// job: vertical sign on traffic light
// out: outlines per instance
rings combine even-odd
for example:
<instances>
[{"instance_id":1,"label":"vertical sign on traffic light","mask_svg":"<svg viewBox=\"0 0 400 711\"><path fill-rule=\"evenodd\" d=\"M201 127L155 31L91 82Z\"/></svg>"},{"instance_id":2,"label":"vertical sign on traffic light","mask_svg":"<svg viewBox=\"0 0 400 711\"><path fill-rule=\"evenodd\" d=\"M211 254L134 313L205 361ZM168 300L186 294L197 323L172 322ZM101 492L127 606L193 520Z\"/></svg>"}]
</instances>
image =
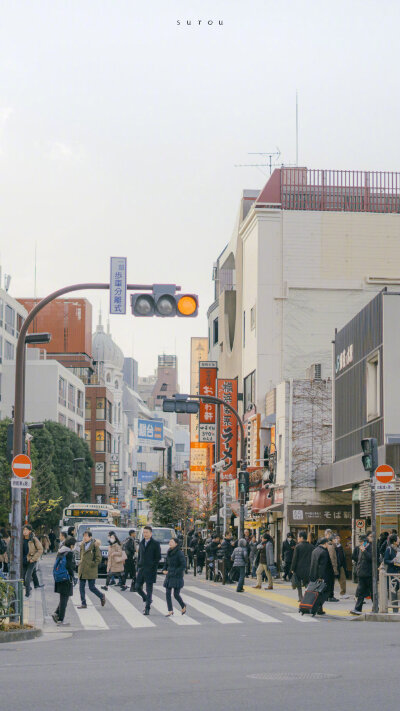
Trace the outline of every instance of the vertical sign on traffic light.
<instances>
[{"instance_id":1,"label":"vertical sign on traffic light","mask_svg":"<svg viewBox=\"0 0 400 711\"><path fill-rule=\"evenodd\" d=\"M204 442L215 443L216 439L216 406L209 403L205 403L201 401L199 409L199 441ZM216 392L217 368L217 362L213 361L199 361L199 395L208 395L215 396Z\"/></svg>"},{"instance_id":2,"label":"vertical sign on traffic light","mask_svg":"<svg viewBox=\"0 0 400 711\"><path fill-rule=\"evenodd\" d=\"M124 257L110 257L110 314L115 315L119 315L126 314L127 275L127 259Z\"/></svg>"},{"instance_id":3,"label":"vertical sign on traffic light","mask_svg":"<svg viewBox=\"0 0 400 711\"><path fill-rule=\"evenodd\" d=\"M224 407L221 407L220 421L219 426L220 450L220 457L226 461L223 469L220 474L220 481L226 481L237 478L237 422L235 417L231 411ZM235 409L237 409L237 380L231 379L217 379L217 396L227 402Z\"/></svg>"}]
</instances>

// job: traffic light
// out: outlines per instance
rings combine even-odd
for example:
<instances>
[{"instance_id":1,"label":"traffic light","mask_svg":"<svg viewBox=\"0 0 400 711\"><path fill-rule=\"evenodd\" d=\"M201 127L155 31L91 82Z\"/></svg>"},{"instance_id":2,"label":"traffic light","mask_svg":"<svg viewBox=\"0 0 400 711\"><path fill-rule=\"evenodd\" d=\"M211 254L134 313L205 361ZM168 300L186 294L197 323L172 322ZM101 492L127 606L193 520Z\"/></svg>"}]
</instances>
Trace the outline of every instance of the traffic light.
<instances>
[{"instance_id":1,"label":"traffic light","mask_svg":"<svg viewBox=\"0 0 400 711\"><path fill-rule=\"evenodd\" d=\"M198 314L198 296L193 294L184 294L176 293L176 284L155 284L152 293L140 293L131 295L131 308L133 316L144 317L150 317L155 316L164 318L167 317L196 317Z\"/></svg>"},{"instance_id":2,"label":"traffic light","mask_svg":"<svg viewBox=\"0 0 400 711\"><path fill-rule=\"evenodd\" d=\"M7 425L6 454L6 456L9 463L11 463L14 457L13 448L13 443L14 427L13 423ZM25 441L28 428L26 424L23 424L22 429L22 434L21 453L26 453L26 445Z\"/></svg>"},{"instance_id":3,"label":"traffic light","mask_svg":"<svg viewBox=\"0 0 400 711\"><path fill-rule=\"evenodd\" d=\"M163 411L171 413L171 412L175 412L179 414L197 414L199 410L199 403L197 402L188 400L171 398L172 399L165 398L163 401Z\"/></svg>"},{"instance_id":4,"label":"traffic light","mask_svg":"<svg viewBox=\"0 0 400 711\"><path fill-rule=\"evenodd\" d=\"M363 466L365 470L371 473L375 471L378 465L378 453L377 438L365 438L361 440L361 445L363 453L362 460Z\"/></svg>"},{"instance_id":5,"label":"traffic light","mask_svg":"<svg viewBox=\"0 0 400 711\"><path fill-rule=\"evenodd\" d=\"M249 492L249 475L248 471L240 471L239 474L239 493L245 494L247 496Z\"/></svg>"}]
</instances>

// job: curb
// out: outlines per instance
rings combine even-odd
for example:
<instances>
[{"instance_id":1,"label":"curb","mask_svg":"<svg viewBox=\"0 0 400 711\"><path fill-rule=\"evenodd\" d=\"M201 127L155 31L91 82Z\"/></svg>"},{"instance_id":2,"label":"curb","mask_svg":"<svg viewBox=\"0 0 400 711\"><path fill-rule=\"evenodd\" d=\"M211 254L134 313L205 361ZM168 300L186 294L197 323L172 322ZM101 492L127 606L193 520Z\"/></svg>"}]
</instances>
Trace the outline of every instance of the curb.
<instances>
[{"instance_id":1,"label":"curb","mask_svg":"<svg viewBox=\"0 0 400 711\"><path fill-rule=\"evenodd\" d=\"M396 614L382 613L364 613L354 619L358 621L371 622L400 622L400 615Z\"/></svg>"},{"instance_id":2,"label":"curb","mask_svg":"<svg viewBox=\"0 0 400 711\"><path fill-rule=\"evenodd\" d=\"M24 641L36 638L42 635L42 629L35 628L31 629L13 630L4 632L0 632L0 643L7 643L17 641Z\"/></svg>"}]
</instances>

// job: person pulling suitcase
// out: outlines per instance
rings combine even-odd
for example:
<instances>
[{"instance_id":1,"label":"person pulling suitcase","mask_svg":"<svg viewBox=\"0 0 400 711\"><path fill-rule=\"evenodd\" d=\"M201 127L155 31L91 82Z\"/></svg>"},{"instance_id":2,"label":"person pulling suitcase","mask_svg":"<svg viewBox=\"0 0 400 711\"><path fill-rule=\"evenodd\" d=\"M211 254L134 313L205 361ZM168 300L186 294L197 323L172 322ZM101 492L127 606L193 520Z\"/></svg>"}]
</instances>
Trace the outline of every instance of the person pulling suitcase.
<instances>
[{"instance_id":1,"label":"person pulling suitcase","mask_svg":"<svg viewBox=\"0 0 400 711\"><path fill-rule=\"evenodd\" d=\"M326 614L323 609L323 605L327 598L334 575L333 569L328 549L328 538L321 538L311 555L310 578L310 583L306 590L303 598L300 603L299 610L303 614L305 613L322 615Z\"/></svg>"}]
</instances>

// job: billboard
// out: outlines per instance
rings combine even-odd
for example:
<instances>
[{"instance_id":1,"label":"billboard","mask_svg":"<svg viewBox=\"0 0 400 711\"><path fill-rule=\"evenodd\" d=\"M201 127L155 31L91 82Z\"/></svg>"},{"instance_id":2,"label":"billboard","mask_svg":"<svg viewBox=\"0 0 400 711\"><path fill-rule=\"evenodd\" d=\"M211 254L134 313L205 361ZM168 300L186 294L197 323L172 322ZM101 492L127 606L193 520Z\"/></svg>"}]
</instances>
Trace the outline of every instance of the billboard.
<instances>
[{"instance_id":1,"label":"billboard","mask_svg":"<svg viewBox=\"0 0 400 711\"><path fill-rule=\"evenodd\" d=\"M213 447L207 443L191 442L190 474L190 483L200 483L207 479L207 472L210 470L210 451Z\"/></svg>"},{"instance_id":2,"label":"billboard","mask_svg":"<svg viewBox=\"0 0 400 711\"><path fill-rule=\"evenodd\" d=\"M138 419L138 438L141 444L163 442L164 437L163 434L163 426L164 424L162 420L150 420Z\"/></svg>"},{"instance_id":3,"label":"billboard","mask_svg":"<svg viewBox=\"0 0 400 711\"><path fill-rule=\"evenodd\" d=\"M219 428L219 436L220 458L225 460L224 467L220 474L220 481L228 481L237 477L237 431L238 427L236 417L227 408L223 407L220 419ZM233 379L217 379L217 396L229 404L236 410L238 401L237 392L237 380Z\"/></svg>"},{"instance_id":4,"label":"billboard","mask_svg":"<svg viewBox=\"0 0 400 711\"><path fill-rule=\"evenodd\" d=\"M191 366L190 389L190 394L199 394L199 363L202 361L206 361L208 356L208 337L191 337ZM199 442L199 415L190 415L190 436L191 442Z\"/></svg>"},{"instance_id":5,"label":"billboard","mask_svg":"<svg viewBox=\"0 0 400 711\"><path fill-rule=\"evenodd\" d=\"M200 402L199 415L199 442L206 442L215 443L216 439L216 406L211 404ZM201 361L199 364L199 395L216 395L217 366L217 362L213 361Z\"/></svg>"}]
</instances>

